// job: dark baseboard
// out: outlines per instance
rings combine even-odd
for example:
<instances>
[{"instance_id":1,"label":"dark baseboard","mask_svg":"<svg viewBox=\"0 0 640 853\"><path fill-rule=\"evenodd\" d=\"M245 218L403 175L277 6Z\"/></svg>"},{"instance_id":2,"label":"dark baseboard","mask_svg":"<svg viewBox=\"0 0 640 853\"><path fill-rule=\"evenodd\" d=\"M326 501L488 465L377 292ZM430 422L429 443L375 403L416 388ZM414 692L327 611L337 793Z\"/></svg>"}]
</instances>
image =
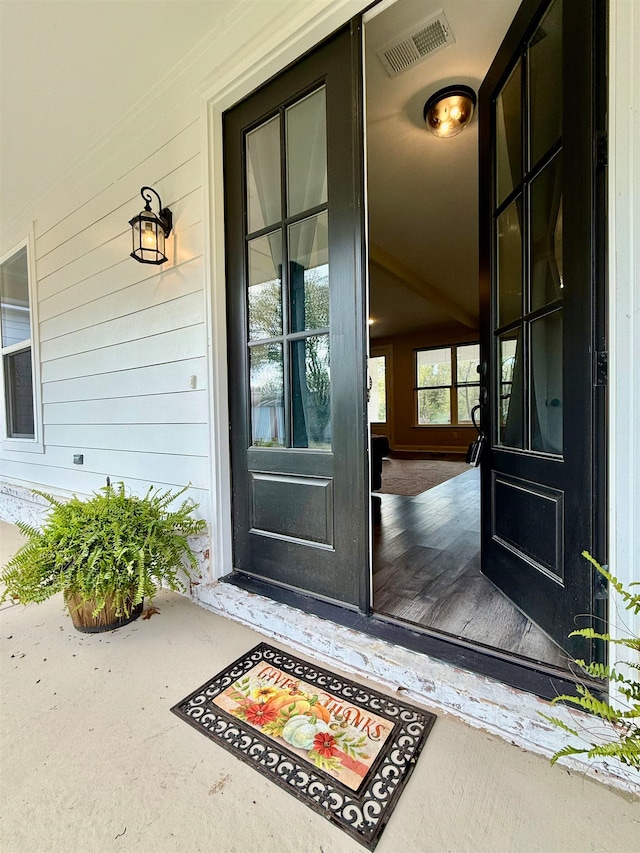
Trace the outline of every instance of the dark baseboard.
<instances>
[{"instance_id":1,"label":"dark baseboard","mask_svg":"<svg viewBox=\"0 0 640 853\"><path fill-rule=\"evenodd\" d=\"M465 461L465 453L443 449L442 451L422 451L396 450L392 449L389 454L390 457L395 459L418 460L455 461Z\"/></svg>"}]
</instances>

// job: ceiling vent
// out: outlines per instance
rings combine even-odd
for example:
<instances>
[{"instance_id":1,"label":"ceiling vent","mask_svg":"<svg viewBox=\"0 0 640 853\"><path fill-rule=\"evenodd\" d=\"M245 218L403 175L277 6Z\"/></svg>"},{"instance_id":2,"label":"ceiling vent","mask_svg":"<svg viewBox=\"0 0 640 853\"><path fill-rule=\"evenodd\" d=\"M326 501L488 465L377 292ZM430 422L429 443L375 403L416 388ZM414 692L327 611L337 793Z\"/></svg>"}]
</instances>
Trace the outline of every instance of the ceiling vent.
<instances>
[{"instance_id":1,"label":"ceiling vent","mask_svg":"<svg viewBox=\"0 0 640 853\"><path fill-rule=\"evenodd\" d=\"M402 73L434 53L455 42L450 26L443 11L440 11L387 43L376 52L390 77L394 77Z\"/></svg>"}]
</instances>

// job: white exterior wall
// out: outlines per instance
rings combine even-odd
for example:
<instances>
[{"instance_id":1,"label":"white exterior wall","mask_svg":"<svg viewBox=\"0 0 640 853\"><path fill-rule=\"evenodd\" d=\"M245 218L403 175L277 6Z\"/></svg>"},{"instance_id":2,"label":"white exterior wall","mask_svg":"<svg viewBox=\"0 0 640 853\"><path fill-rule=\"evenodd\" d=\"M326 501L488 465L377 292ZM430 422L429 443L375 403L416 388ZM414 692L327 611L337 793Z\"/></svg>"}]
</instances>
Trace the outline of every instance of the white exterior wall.
<instances>
[{"instance_id":1,"label":"white exterior wall","mask_svg":"<svg viewBox=\"0 0 640 853\"><path fill-rule=\"evenodd\" d=\"M114 481L123 480L134 492L144 492L151 484L162 488L191 484L190 496L201 505L199 514L211 519L211 420L208 295L210 291L204 253L206 228L203 186L207 143L202 124L202 88L218 68L227 66L236 51L247 52L280 14L291 18L295 0L236 2L234 13L226 16L195 53L190 54L151 92L145 108L127 117L60 182L12 222L2 224L0 256L30 234L32 238L39 339L33 355L41 364L43 452L27 452L0 442L0 480L12 487L36 487L62 494L88 494L104 485L107 475ZM139 188L152 185L173 213L173 231L166 243L169 262L160 267L139 264L129 257L131 246L129 219L144 207ZM8 508L23 491L10 487L0 494L0 515L15 520L21 513ZM74 465L73 454L83 454L84 465Z\"/></svg>"},{"instance_id":2,"label":"white exterior wall","mask_svg":"<svg viewBox=\"0 0 640 853\"><path fill-rule=\"evenodd\" d=\"M3 510L23 486L37 486L60 493L88 493L104 484L105 477L124 479L133 490L192 483L192 493L212 526L212 579L231 569L222 164L222 112L369 4L367 0L238 0L233 14L222 20L203 49L189 56L153 91L146 107L122 123L103 144L87 154L72 173L1 232L0 257L33 230L38 301L44 433L44 452L30 453L0 449L0 480L12 484L3 497L0 489L0 516L13 517ZM640 9L637 0L611 0L611 134L610 191L611 393L611 557L617 575L626 581L640 578L640 519L638 515L639 452L635 449L640 431L640 345L639 248L640 194L637 190L639 69ZM174 213L174 231L168 242L170 262L161 268L139 265L130 258L129 219L142 208L141 185L154 186ZM490 689L483 701L490 707L480 724L515 740L520 721ZM444 667L438 676L447 704L455 708L460 679L455 668ZM341 667L358 669L358 635L342 632ZM384 678L389 654L377 641L367 659L367 673ZM203 601L232 617L239 604L220 601L221 592L201 588ZM250 615L256 628L274 622L270 601L262 612L254 600ZM549 753L548 732L521 744ZM73 453L84 454L84 466L73 466ZM283 628L278 638L296 642L295 627L290 637ZM190 387L190 376L196 375L196 390ZM531 731L546 732L538 722Z\"/></svg>"},{"instance_id":3,"label":"white exterior wall","mask_svg":"<svg viewBox=\"0 0 640 853\"><path fill-rule=\"evenodd\" d=\"M15 451L6 444L0 454L1 479L15 484L38 485L56 492L88 493L104 484L106 476L124 481L135 491L146 490L149 484L160 486L193 483L193 497L207 506L210 486L206 338L203 263L202 176L197 94L164 118L163 122L112 159L111 168L91 169L88 162L33 210L36 290L38 302L44 450L41 454ZM168 241L170 262L161 268L138 264L129 257L131 239L128 220L145 206L139 191L143 184L153 184L174 213L174 232ZM20 234L31 222L17 222L11 230ZM74 452L84 455L84 465L73 465ZM190 376L196 375L196 390L190 390Z\"/></svg>"}]
</instances>

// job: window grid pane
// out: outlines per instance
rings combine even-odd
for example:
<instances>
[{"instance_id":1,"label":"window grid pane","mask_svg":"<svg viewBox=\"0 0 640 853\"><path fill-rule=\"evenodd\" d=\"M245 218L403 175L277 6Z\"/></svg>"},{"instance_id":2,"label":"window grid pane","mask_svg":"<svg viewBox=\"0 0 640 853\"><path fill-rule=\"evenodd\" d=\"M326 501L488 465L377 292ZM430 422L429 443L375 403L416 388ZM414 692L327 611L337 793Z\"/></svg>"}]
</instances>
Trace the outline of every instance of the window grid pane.
<instances>
[{"instance_id":1,"label":"window grid pane","mask_svg":"<svg viewBox=\"0 0 640 853\"><path fill-rule=\"evenodd\" d=\"M7 417L7 435L11 438L35 438L35 432L33 398L33 382L31 348L4 355L5 367L5 386Z\"/></svg>"},{"instance_id":2,"label":"window grid pane","mask_svg":"<svg viewBox=\"0 0 640 853\"><path fill-rule=\"evenodd\" d=\"M477 369L480 362L480 347L478 343L471 343L425 350L416 350L416 400L418 425L463 425L472 423L471 410L478 403L480 386Z\"/></svg>"},{"instance_id":3,"label":"window grid pane","mask_svg":"<svg viewBox=\"0 0 640 853\"><path fill-rule=\"evenodd\" d=\"M25 246L0 266L0 333L1 345L3 349L30 340L31 335L27 251Z\"/></svg>"},{"instance_id":4,"label":"window grid pane","mask_svg":"<svg viewBox=\"0 0 640 853\"><path fill-rule=\"evenodd\" d=\"M451 347L437 349L417 351L417 388L447 387L451 385L452 372L451 367Z\"/></svg>"},{"instance_id":5,"label":"window grid pane","mask_svg":"<svg viewBox=\"0 0 640 853\"><path fill-rule=\"evenodd\" d=\"M418 391L418 425L436 425L451 424L451 397L449 389L441 388L429 388Z\"/></svg>"}]
</instances>

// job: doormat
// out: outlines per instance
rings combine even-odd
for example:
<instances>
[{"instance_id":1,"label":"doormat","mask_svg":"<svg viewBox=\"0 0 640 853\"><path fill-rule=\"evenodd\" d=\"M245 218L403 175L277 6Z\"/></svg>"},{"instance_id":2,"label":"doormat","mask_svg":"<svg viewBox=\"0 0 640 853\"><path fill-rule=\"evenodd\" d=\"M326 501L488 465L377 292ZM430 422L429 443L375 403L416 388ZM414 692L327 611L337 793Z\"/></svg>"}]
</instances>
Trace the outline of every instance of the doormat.
<instances>
[{"instance_id":1,"label":"doormat","mask_svg":"<svg viewBox=\"0 0 640 853\"><path fill-rule=\"evenodd\" d=\"M414 767L436 716L261 643L174 706L171 711L348 833L368 849L373 850Z\"/></svg>"}]
</instances>

